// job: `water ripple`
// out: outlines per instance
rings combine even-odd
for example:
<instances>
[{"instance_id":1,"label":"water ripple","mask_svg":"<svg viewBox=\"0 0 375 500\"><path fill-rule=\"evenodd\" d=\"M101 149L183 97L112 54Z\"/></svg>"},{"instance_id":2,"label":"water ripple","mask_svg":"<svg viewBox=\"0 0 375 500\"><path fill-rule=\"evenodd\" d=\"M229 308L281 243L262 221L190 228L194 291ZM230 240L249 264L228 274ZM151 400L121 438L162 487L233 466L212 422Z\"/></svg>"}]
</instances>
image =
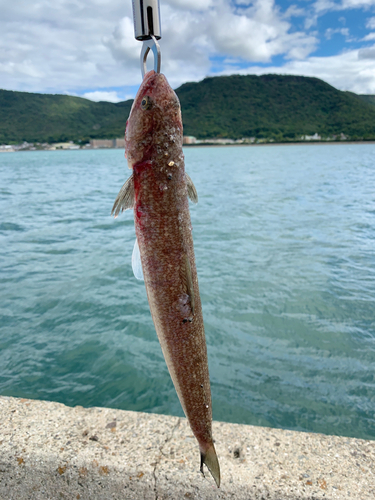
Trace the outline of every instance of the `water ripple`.
<instances>
[{"instance_id":1,"label":"water ripple","mask_svg":"<svg viewBox=\"0 0 375 500\"><path fill-rule=\"evenodd\" d=\"M375 439L375 380L374 376L375 356L375 190L374 145L365 145L216 148L190 148L185 151L187 169L198 190L200 204L191 207L197 265L206 327L215 419ZM131 211L114 220L109 216L113 201L129 172L121 150L98 151L38 152L2 155L0 167L0 240L2 251L0 255L0 394L54 400L73 405L93 405L182 415L182 411L170 379L152 323L144 285L133 278L130 262L135 235Z\"/></svg>"}]
</instances>

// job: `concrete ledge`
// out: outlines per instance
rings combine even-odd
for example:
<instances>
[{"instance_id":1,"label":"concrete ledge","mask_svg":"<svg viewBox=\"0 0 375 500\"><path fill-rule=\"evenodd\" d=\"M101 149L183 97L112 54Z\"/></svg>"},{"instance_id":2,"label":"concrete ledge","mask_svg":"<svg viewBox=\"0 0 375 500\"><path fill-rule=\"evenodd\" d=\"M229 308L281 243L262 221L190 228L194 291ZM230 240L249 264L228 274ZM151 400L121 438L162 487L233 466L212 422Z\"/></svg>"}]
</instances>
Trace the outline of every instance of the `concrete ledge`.
<instances>
[{"instance_id":1,"label":"concrete ledge","mask_svg":"<svg viewBox=\"0 0 375 500\"><path fill-rule=\"evenodd\" d=\"M214 435L222 472L222 487L217 489L208 473L205 479L199 472L199 455L198 446L185 419L167 416L99 408L67 407L59 403L0 397L0 500L47 499L138 499L232 499L239 500L328 499L375 500L375 442L369 441L233 424L214 422Z\"/></svg>"}]
</instances>

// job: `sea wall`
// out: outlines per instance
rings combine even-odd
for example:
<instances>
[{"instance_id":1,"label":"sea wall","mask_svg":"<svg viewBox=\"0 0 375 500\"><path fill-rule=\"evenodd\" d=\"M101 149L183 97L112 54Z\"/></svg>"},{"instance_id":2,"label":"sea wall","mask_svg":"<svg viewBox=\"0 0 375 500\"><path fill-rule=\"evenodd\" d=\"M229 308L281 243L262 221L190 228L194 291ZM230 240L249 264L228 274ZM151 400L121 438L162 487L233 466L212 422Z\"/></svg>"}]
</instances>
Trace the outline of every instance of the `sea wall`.
<instances>
[{"instance_id":1,"label":"sea wall","mask_svg":"<svg viewBox=\"0 0 375 500\"><path fill-rule=\"evenodd\" d=\"M199 472L199 455L198 446L185 419L175 417L101 408L68 407L58 403L5 397L0 397L0 500L79 499L95 500L120 499L154 500L171 499L228 499L241 500L344 499L373 500L375 496L375 442L364 440L217 422L212 425L222 472L222 486L218 490L208 472L204 478Z\"/></svg>"}]
</instances>

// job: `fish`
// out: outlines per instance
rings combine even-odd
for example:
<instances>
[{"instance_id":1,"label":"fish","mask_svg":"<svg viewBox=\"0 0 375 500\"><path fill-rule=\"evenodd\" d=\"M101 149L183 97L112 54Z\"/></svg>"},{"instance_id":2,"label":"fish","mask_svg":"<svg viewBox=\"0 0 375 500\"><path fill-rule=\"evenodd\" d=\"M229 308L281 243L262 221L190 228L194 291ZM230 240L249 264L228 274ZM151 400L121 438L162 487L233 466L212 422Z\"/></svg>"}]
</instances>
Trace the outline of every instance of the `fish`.
<instances>
[{"instance_id":1,"label":"fish","mask_svg":"<svg viewBox=\"0 0 375 500\"><path fill-rule=\"evenodd\" d=\"M179 99L163 74L151 70L146 74L134 100L126 126L125 135L125 152L132 174L121 188L112 208L112 214L116 217L126 209L134 209L136 241L133 253L133 269L137 277L144 279L151 314L166 363L182 407L199 445L201 458L200 470L203 474L204 463L220 487L220 468L212 435L212 407L206 343L194 251L188 198L196 203L198 199L197 191L191 179L185 171L182 137L183 129ZM141 265L137 267L136 262L140 255Z\"/></svg>"}]
</instances>

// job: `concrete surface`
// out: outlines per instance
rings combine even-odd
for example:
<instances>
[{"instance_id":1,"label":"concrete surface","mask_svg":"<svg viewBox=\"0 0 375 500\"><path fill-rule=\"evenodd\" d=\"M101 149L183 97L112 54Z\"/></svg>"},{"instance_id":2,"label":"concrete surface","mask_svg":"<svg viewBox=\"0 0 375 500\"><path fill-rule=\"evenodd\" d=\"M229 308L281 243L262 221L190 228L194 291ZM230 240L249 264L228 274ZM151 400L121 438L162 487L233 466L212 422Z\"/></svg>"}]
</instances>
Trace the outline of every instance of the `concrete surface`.
<instances>
[{"instance_id":1,"label":"concrete surface","mask_svg":"<svg viewBox=\"0 0 375 500\"><path fill-rule=\"evenodd\" d=\"M342 499L375 500L375 441L370 441L233 424L214 422L214 436L222 473L222 487L218 490L208 472L204 478L199 472L199 455L198 446L185 419L167 416L99 408L67 407L58 403L4 397L0 397L0 500L94 499L226 499L243 500Z\"/></svg>"}]
</instances>

